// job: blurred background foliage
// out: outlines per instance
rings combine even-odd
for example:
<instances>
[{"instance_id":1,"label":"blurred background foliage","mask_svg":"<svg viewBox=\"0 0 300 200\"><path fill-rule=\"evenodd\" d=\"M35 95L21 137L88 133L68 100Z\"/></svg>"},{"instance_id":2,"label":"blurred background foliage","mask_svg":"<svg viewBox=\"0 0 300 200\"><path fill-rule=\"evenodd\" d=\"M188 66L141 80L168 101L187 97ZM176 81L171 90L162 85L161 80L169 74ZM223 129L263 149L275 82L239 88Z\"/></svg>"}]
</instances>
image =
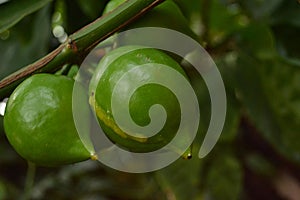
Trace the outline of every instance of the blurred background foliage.
<instances>
[{"instance_id":1,"label":"blurred background foliage","mask_svg":"<svg viewBox=\"0 0 300 200\"><path fill-rule=\"evenodd\" d=\"M204 83L190 76L199 96L201 112L201 126L194 147L194 157L188 161L180 159L171 165L159 171L145 174L127 174L110 169L96 162L88 161L72 165L55 168L37 168L35 179L30 199L112 199L116 200L155 199L179 200L192 199L224 200L245 199L280 199L295 200L300 198L300 39L300 4L295 0L175 0L201 43L214 59L223 77L227 91L228 109L225 126L220 139L213 151L204 159L198 159L197 154L210 119L210 100ZM68 35L101 16L103 10L108 1L104 0L58 0L54 1L46 0L11 1L0 4L0 79L45 55L67 39ZM6 140L1 117L0 124L0 199L22 199L26 180L27 162L18 156Z\"/></svg>"}]
</instances>

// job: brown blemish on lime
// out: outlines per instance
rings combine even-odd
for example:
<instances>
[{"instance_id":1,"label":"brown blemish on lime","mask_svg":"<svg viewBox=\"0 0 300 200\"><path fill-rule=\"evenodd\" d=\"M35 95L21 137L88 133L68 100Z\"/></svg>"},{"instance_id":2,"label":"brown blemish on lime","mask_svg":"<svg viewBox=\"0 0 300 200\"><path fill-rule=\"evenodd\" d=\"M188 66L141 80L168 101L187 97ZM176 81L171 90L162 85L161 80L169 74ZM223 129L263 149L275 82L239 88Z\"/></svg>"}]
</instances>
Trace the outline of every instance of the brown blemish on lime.
<instances>
[{"instance_id":1,"label":"brown blemish on lime","mask_svg":"<svg viewBox=\"0 0 300 200\"><path fill-rule=\"evenodd\" d=\"M104 124L110 128L116 133L120 136L124 138L129 138L136 141L143 143L147 142L147 139L149 138L135 137L130 135L121 130L110 115L106 114L109 112L105 112L101 107L96 104L95 105L95 101L93 97L92 98L91 96L89 101L91 105L94 105L95 112L97 116Z\"/></svg>"}]
</instances>

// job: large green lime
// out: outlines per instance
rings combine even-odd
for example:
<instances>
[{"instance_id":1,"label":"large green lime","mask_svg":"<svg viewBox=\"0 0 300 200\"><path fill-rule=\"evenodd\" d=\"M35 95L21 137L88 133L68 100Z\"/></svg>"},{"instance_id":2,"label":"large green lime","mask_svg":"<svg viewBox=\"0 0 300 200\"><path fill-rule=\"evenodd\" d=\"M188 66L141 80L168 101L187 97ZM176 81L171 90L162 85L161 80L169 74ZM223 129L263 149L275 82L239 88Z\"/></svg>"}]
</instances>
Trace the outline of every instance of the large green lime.
<instances>
[{"instance_id":1,"label":"large green lime","mask_svg":"<svg viewBox=\"0 0 300 200\"><path fill-rule=\"evenodd\" d=\"M91 158L91 153L86 150L81 141L77 133L73 119L72 110L72 91L74 80L65 76L45 74L34 75L27 79L18 86L10 97L6 109L4 120L4 126L7 137L9 141L14 148L21 156L27 160L42 166L54 166L73 163L85 160ZM83 120L89 122L87 117L89 112L87 107L80 108L83 115Z\"/></svg>"},{"instance_id":2,"label":"large green lime","mask_svg":"<svg viewBox=\"0 0 300 200\"><path fill-rule=\"evenodd\" d=\"M181 116L180 105L174 93L166 86L156 83L152 81L154 77L163 79L165 78L172 79L169 74L162 74L159 70L149 71L141 70L138 66L163 66L175 70L188 80L186 75L181 66L164 52L155 49L136 46L123 46L110 52L103 57L98 66L90 83L90 87L89 91L90 97L90 103L94 111L103 130L110 140L125 149L134 152L150 152L161 148L170 142L176 134L180 124ZM115 110L115 114L132 119L136 125L143 127L152 123L149 115L149 111L153 105L158 104L162 105L166 112L167 118L165 122L157 134L147 138L144 134L137 135L140 133L125 132L125 130L132 130L130 124L126 124L121 127L116 122L116 117L114 114L112 103L114 98L122 104L126 104L126 97L128 100L129 88L140 84L133 79L137 78L143 82L150 82L136 88L130 97L129 105L124 105L129 107L130 116L126 116L121 110ZM175 87L181 87L174 80L171 84L170 88ZM126 74L129 79L124 79L121 84L119 82Z\"/></svg>"}]
</instances>

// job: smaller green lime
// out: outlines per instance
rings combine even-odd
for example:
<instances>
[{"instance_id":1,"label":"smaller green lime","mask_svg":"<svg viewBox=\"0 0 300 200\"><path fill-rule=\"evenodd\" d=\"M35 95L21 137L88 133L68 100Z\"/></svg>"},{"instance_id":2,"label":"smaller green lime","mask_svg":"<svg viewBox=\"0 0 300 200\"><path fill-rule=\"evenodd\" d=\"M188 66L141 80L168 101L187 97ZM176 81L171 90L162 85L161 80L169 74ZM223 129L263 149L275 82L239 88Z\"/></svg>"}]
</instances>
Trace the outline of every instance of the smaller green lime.
<instances>
[{"instance_id":1,"label":"smaller green lime","mask_svg":"<svg viewBox=\"0 0 300 200\"><path fill-rule=\"evenodd\" d=\"M73 119L72 110L72 92L74 80L65 76L46 74L38 74L30 77L20 84L13 92L9 99L4 117L4 126L7 137L9 141L16 151L25 159L38 165L45 166L55 166L73 163L86 160L92 157L93 152L89 152L82 143L77 132ZM80 108L83 115L83 119L88 121L89 109L87 107Z\"/></svg>"}]
</instances>

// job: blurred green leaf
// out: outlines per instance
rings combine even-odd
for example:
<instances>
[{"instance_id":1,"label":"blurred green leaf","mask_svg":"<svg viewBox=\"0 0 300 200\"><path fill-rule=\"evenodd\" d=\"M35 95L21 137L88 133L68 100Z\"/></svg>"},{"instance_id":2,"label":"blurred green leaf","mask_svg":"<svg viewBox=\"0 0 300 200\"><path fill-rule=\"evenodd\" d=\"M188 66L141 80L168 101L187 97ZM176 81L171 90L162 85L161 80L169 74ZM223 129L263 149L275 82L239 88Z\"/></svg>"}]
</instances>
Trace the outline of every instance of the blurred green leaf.
<instances>
[{"instance_id":1,"label":"blurred green leaf","mask_svg":"<svg viewBox=\"0 0 300 200\"><path fill-rule=\"evenodd\" d=\"M277 173L276 170L275 166L271 165L273 164L269 162L261 155L253 153L252 153L248 155L245 155L245 161L248 168L252 171L259 175L271 178Z\"/></svg>"},{"instance_id":2,"label":"blurred green leaf","mask_svg":"<svg viewBox=\"0 0 300 200\"><path fill-rule=\"evenodd\" d=\"M214 200L237 200L241 194L242 190L242 169L238 160L234 156L227 154L222 153L215 157L212 162L209 168L205 184L207 188L207 192L209 197Z\"/></svg>"},{"instance_id":3,"label":"blurred green leaf","mask_svg":"<svg viewBox=\"0 0 300 200\"><path fill-rule=\"evenodd\" d=\"M288 25L279 25L273 27L273 31L275 36L277 48L279 53L284 59L290 63L295 65L300 66L300 40L299 36L300 30L300 25L299 27L295 27Z\"/></svg>"},{"instance_id":4,"label":"blurred green leaf","mask_svg":"<svg viewBox=\"0 0 300 200\"><path fill-rule=\"evenodd\" d=\"M0 181L0 200L17 199L18 195L17 195L20 191L14 186L16 185L12 185L8 180L5 180L1 178Z\"/></svg>"},{"instance_id":5,"label":"blurred green leaf","mask_svg":"<svg viewBox=\"0 0 300 200\"><path fill-rule=\"evenodd\" d=\"M279 152L288 158L300 163L300 143L298 130L300 130L300 95L300 72L299 68L294 68L280 62L275 58L271 61L259 62L253 58L244 54L240 54L238 61L238 66L236 72L237 89L238 95L243 103L251 119L262 134L273 146Z\"/></svg>"},{"instance_id":6,"label":"blurred green leaf","mask_svg":"<svg viewBox=\"0 0 300 200\"><path fill-rule=\"evenodd\" d=\"M104 8L104 7L108 1L109 0L100 0L102 1L96 0L77 0L77 2L81 8L81 9L85 14L87 16L91 19L94 19L100 16L101 16L102 12Z\"/></svg>"},{"instance_id":7,"label":"blurred green leaf","mask_svg":"<svg viewBox=\"0 0 300 200\"><path fill-rule=\"evenodd\" d=\"M300 27L300 6L299 2L295 1L282 1L281 5L273 12L271 18L270 17L270 22L273 26L276 25L288 25L298 27Z\"/></svg>"},{"instance_id":8,"label":"blurred green leaf","mask_svg":"<svg viewBox=\"0 0 300 200\"><path fill-rule=\"evenodd\" d=\"M253 18L258 19L264 19L269 17L272 13L280 4L284 0L250 0L252 1L246 0L239 0L238 2L243 6Z\"/></svg>"},{"instance_id":9,"label":"blurred green leaf","mask_svg":"<svg viewBox=\"0 0 300 200\"><path fill-rule=\"evenodd\" d=\"M242 115L239 102L236 98L234 80L235 80L234 71L234 66L237 58L236 57L236 52L226 53L225 55L215 59L215 62L221 74L225 87L226 91L227 105L226 118L224 126L221 134L219 140L221 142L229 142L229 143L234 141L237 135L239 128L241 116Z\"/></svg>"},{"instance_id":10,"label":"blurred green leaf","mask_svg":"<svg viewBox=\"0 0 300 200\"><path fill-rule=\"evenodd\" d=\"M274 113L274 116L278 125L280 129L280 134L278 138L280 141L279 145L276 145L275 148L279 151L286 157L300 164L300 142L299 138L300 122L300 68L296 68L292 66L282 63L273 61L265 64L260 70L261 76L264 77L263 81L264 90L269 103Z\"/></svg>"},{"instance_id":11,"label":"blurred green leaf","mask_svg":"<svg viewBox=\"0 0 300 200\"><path fill-rule=\"evenodd\" d=\"M52 0L28 0L26 1L10 1L0 5L0 33L8 29L14 25L26 16L38 10L44 6Z\"/></svg>"},{"instance_id":12,"label":"blurred green leaf","mask_svg":"<svg viewBox=\"0 0 300 200\"><path fill-rule=\"evenodd\" d=\"M181 158L169 166L156 172L157 182L162 187L163 191L169 198L166 199L175 199L179 200L194 199L199 195L200 188L198 188L202 180L200 176L201 160L195 157L190 160L184 160Z\"/></svg>"},{"instance_id":13,"label":"blurred green leaf","mask_svg":"<svg viewBox=\"0 0 300 200\"><path fill-rule=\"evenodd\" d=\"M211 4L209 16L209 23L207 28L209 28L210 37L212 45L218 44L219 43L223 41L234 32L240 29L246 25L247 25L248 21L247 17L241 12L241 9L237 3L226 3L222 2L219 0L210 1Z\"/></svg>"},{"instance_id":14,"label":"blurred green leaf","mask_svg":"<svg viewBox=\"0 0 300 200\"><path fill-rule=\"evenodd\" d=\"M254 122L256 126L265 136L269 141L273 141L278 145L280 141L280 130L275 118L274 115L275 114L272 109L263 88L264 81L264 77L262 77L258 69L263 66L253 58L246 54L240 53L237 62L236 73L235 71L236 83L237 95L239 99L240 99L252 121Z\"/></svg>"},{"instance_id":15,"label":"blurred green leaf","mask_svg":"<svg viewBox=\"0 0 300 200\"><path fill-rule=\"evenodd\" d=\"M181 9L185 16L189 19L193 16L191 15L199 14L199 10L201 6L201 1L197 0L188 0L190 1L182 0L174 0L175 3L178 4L178 5Z\"/></svg>"},{"instance_id":16,"label":"blurred green leaf","mask_svg":"<svg viewBox=\"0 0 300 200\"><path fill-rule=\"evenodd\" d=\"M20 68L35 61L44 55L48 52L48 45L49 45L51 29L50 24L49 7L46 7L38 12L31 15L25 18L19 23L11 29L9 30L8 35L4 40L0 38L0 61L0 79L1 79Z\"/></svg>"},{"instance_id":17,"label":"blurred green leaf","mask_svg":"<svg viewBox=\"0 0 300 200\"><path fill-rule=\"evenodd\" d=\"M90 0L88 1L83 1L85 2L78 0L79 1L67 0L63 0L64 5L65 3L66 9L64 15L66 15L65 31L69 34L73 33L81 28L94 20L96 18L92 18L88 15L91 15L90 11L87 10L90 5L88 5ZM103 0L99 1L98 0L98 5L94 6L95 10L98 7L100 3L102 7ZM99 13L97 13L97 16L99 16ZM98 11L101 12L101 9Z\"/></svg>"},{"instance_id":18,"label":"blurred green leaf","mask_svg":"<svg viewBox=\"0 0 300 200\"><path fill-rule=\"evenodd\" d=\"M251 23L246 27L240 30L237 35L237 41L240 49L243 51L256 56L261 59L272 58L277 55L274 38L273 34L270 28L265 24L257 22L253 23Z\"/></svg>"},{"instance_id":19,"label":"blurred green leaf","mask_svg":"<svg viewBox=\"0 0 300 200\"><path fill-rule=\"evenodd\" d=\"M280 7L274 12L270 21L275 37L276 45L277 43L277 48L280 54L288 63L300 66L300 49L298 45L300 41L298 36L300 32L300 6L299 2L293 1L283 1Z\"/></svg>"},{"instance_id":20,"label":"blurred green leaf","mask_svg":"<svg viewBox=\"0 0 300 200\"><path fill-rule=\"evenodd\" d=\"M59 168L50 168L46 169L40 168L37 169L44 172L41 176L37 177L37 181L34 186L32 195L32 199L43 199L47 196L47 199L72 199L76 200L89 199L120 199L140 200L161 199L162 195L155 181L153 174L150 173L146 174L133 174L125 173L104 167L99 162L90 160L88 161L79 163L72 165L63 166Z\"/></svg>"},{"instance_id":21,"label":"blurred green leaf","mask_svg":"<svg viewBox=\"0 0 300 200\"><path fill-rule=\"evenodd\" d=\"M230 96L227 92L227 111L225 123L221 134L219 140L219 142L233 142L235 139L237 135L239 126L240 124L241 113L239 109L238 104L234 97L231 94Z\"/></svg>"},{"instance_id":22,"label":"blurred green leaf","mask_svg":"<svg viewBox=\"0 0 300 200\"><path fill-rule=\"evenodd\" d=\"M7 190L5 185L0 179L0 200L3 200L8 198L7 194Z\"/></svg>"}]
</instances>

